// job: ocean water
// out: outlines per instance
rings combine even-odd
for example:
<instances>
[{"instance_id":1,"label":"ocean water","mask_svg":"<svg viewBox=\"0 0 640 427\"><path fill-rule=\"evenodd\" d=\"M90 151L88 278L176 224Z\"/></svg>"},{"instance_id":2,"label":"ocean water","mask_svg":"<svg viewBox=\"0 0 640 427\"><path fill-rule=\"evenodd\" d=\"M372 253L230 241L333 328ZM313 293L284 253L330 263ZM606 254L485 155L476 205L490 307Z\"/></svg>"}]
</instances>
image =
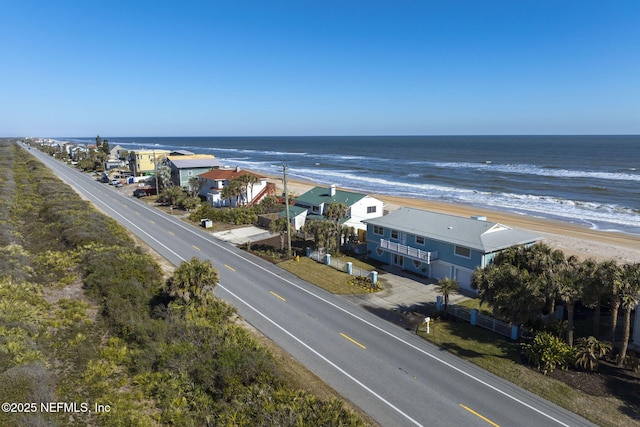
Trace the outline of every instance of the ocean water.
<instances>
[{"instance_id":1,"label":"ocean water","mask_svg":"<svg viewBox=\"0 0 640 427\"><path fill-rule=\"evenodd\" d=\"M413 136L335 137L150 137L108 138L111 145L119 144L130 150L138 148L183 149L198 153L215 154L224 164L276 175L282 173L282 163L286 161L289 177L308 180L323 184L333 184L358 191L472 205L540 217L546 217L583 225L596 229L640 234L640 136ZM71 140L92 142L94 138L65 138Z\"/></svg>"}]
</instances>

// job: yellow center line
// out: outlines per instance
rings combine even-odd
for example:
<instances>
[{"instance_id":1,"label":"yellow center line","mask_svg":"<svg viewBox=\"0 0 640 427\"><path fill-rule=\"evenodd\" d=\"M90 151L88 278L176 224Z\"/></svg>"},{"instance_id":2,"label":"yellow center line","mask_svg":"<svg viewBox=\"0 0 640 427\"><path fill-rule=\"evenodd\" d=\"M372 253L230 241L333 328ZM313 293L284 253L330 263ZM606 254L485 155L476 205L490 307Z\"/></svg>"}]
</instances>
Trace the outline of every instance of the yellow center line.
<instances>
[{"instance_id":1,"label":"yellow center line","mask_svg":"<svg viewBox=\"0 0 640 427\"><path fill-rule=\"evenodd\" d=\"M199 251L200 251L200 248L194 245L192 245L193 248Z\"/></svg>"},{"instance_id":2,"label":"yellow center line","mask_svg":"<svg viewBox=\"0 0 640 427\"><path fill-rule=\"evenodd\" d=\"M140 212L136 211L136 213L135 211L136 215L141 215Z\"/></svg>"},{"instance_id":3,"label":"yellow center line","mask_svg":"<svg viewBox=\"0 0 640 427\"><path fill-rule=\"evenodd\" d=\"M151 220L149 221L153 224L155 224L155 221Z\"/></svg>"},{"instance_id":4,"label":"yellow center line","mask_svg":"<svg viewBox=\"0 0 640 427\"><path fill-rule=\"evenodd\" d=\"M466 406L462 404L459 404L459 406L466 410L475 415L481 419L495 427L500 427L499 425L493 422L487 418L478 413Z\"/></svg>"},{"instance_id":5,"label":"yellow center line","mask_svg":"<svg viewBox=\"0 0 640 427\"><path fill-rule=\"evenodd\" d=\"M176 234L171 231L169 231L167 232L171 235L175 235Z\"/></svg>"},{"instance_id":6,"label":"yellow center line","mask_svg":"<svg viewBox=\"0 0 640 427\"><path fill-rule=\"evenodd\" d=\"M284 298L272 291L270 291L270 295L271 294L279 299L283 301L286 301L286 299Z\"/></svg>"},{"instance_id":7,"label":"yellow center line","mask_svg":"<svg viewBox=\"0 0 640 427\"><path fill-rule=\"evenodd\" d=\"M343 333L340 333L341 336L346 339L364 349L366 349L366 347L348 336Z\"/></svg>"},{"instance_id":8,"label":"yellow center line","mask_svg":"<svg viewBox=\"0 0 640 427\"><path fill-rule=\"evenodd\" d=\"M235 269L230 266L226 264L224 264L224 266L232 271L236 271Z\"/></svg>"}]
</instances>

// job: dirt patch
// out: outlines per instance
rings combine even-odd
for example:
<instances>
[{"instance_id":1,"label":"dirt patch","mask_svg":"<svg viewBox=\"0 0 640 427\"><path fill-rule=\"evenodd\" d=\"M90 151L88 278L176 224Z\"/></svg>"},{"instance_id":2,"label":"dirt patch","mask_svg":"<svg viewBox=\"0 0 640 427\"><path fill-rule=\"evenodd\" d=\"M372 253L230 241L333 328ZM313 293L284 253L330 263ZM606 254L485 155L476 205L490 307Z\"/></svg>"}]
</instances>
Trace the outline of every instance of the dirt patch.
<instances>
[{"instance_id":1,"label":"dirt patch","mask_svg":"<svg viewBox=\"0 0 640 427\"><path fill-rule=\"evenodd\" d=\"M625 402L625 411L627 415L635 419L640 419L640 374L627 369L621 368L616 365L613 360L602 360L597 372L586 372L569 370L567 371L557 370L547 375L558 380L576 389L588 394L599 397L609 397L618 399Z\"/></svg>"}]
</instances>

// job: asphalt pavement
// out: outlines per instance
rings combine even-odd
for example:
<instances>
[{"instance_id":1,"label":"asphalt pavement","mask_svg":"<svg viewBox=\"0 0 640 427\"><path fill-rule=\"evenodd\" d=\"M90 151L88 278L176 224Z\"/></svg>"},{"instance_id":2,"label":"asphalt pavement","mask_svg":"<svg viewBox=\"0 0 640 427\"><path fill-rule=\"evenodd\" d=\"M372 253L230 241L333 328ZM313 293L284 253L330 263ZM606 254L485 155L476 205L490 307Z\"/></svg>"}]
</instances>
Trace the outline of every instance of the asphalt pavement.
<instances>
[{"instance_id":1,"label":"asphalt pavement","mask_svg":"<svg viewBox=\"0 0 640 427\"><path fill-rule=\"evenodd\" d=\"M98 207L121 223L167 260L175 265L193 257L210 260L219 271L220 283L216 288L216 294L235 306L242 317L382 425L389 426L449 426L454 425L477 426L529 426L534 425L587 426L592 424L573 414L429 343L413 333L384 320L373 309L362 310L363 305L326 292L255 256L213 237L200 227L192 227L174 216L165 214L128 195L121 194L110 186L101 184L45 155L31 152ZM435 295L428 296L432 285L404 282L418 290L402 292L402 283L390 286L388 294L368 296L364 304L373 304L375 297L379 303L393 307L398 297L406 307L409 297L422 304L425 299L435 300Z\"/></svg>"}]
</instances>

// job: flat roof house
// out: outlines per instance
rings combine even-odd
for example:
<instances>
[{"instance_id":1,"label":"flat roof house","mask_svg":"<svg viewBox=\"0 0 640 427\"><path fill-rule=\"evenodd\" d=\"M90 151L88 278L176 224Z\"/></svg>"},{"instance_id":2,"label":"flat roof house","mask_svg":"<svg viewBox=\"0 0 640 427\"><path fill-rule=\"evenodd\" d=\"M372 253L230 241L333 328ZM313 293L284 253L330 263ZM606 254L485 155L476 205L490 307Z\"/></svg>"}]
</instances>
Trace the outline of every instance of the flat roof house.
<instances>
[{"instance_id":1,"label":"flat roof house","mask_svg":"<svg viewBox=\"0 0 640 427\"><path fill-rule=\"evenodd\" d=\"M166 159L166 164L171 168L171 181L174 185L189 189L189 180L212 169L217 169L222 167L222 163L213 155L207 154L188 154L187 150L180 152L172 152Z\"/></svg>"},{"instance_id":2,"label":"flat roof house","mask_svg":"<svg viewBox=\"0 0 640 427\"><path fill-rule=\"evenodd\" d=\"M482 216L469 218L405 207L402 207L383 217L367 220L367 251L370 258L431 278L440 279L447 277L457 280L462 289L470 290L471 275L477 267L483 267L492 261L498 252L514 245L531 245L542 238L525 230L515 229L502 224L488 221Z\"/></svg>"},{"instance_id":3,"label":"flat roof house","mask_svg":"<svg viewBox=\"0 0 640 427\"><path fill-rule=\"evenodd\" d=\"M156 150L135 150L129 152L129 167L134 176L138 176L153 175L155 172L157 163L163 161L170 152L169 150L164 150L158 149Z\"/></svg>"}]
</instances>

